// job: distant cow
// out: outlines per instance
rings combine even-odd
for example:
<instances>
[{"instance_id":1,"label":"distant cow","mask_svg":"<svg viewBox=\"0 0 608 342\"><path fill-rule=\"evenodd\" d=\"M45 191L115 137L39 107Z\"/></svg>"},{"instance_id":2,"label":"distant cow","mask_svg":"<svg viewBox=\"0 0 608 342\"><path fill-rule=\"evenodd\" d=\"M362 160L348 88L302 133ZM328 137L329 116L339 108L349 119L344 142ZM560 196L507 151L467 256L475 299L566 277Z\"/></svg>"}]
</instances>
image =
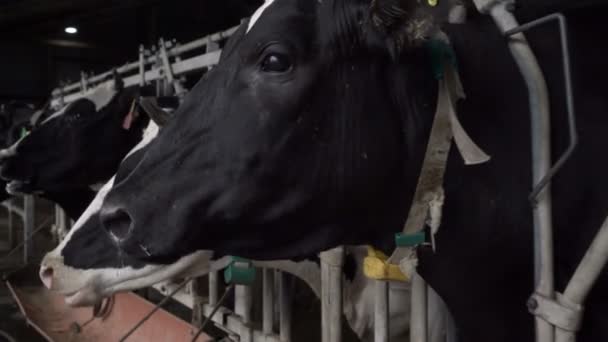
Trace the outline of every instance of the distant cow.
<instances>
[{"instance_id":1,"label":"distant cow","mask_svg":"<svg viewBox=\"0 0 608 342\"><path fill-rule=\"evenodd\" d=\"M139 115L134 103L143 93L139 86L123 89L119 80L107 82L97 87L91 94L67 105L44 120L35 127L30 134L11 147L0 152L0 176L9 181L8 188L10 192L36 193L60 205L72 219L77 219L93 198L98 187L111 178L116 171L121 160L141 139L149 119L148 115Z\"/></svg>"},{"instance_id":2,"label":"distant cow","mask_svg":"<svg viewBox=\"0 0 608 342\"><path fill-rule=\"evenodd\" d=\"M16 142L20 139L48 112L46 107L36 111L31 104L14 101L0 105L0 147L4 148L8 147ZM6 181L0 179L0 203L11 196L6 190Z\"/></svg>"},{"instance_id":3,"label":"distant cow","mask_svg":"<svg viewBox=\"0 0 608 342\"><path fill-rule=\"evenodd\" d=\"M446 197L441 228L436 237L436 252L421 248L418 271L434 287L453 312L461 341L534 341L533 319L524 305L533 288L532 216L528 196L531 189L530 122L526 87L503 38L490 18L473 14L465 25L445 25L447 0L432 8L425 1L355 0L269 0L233 37L222 61L189 93L174 119L132 164L122 166L98 216L108 233L106 239L91 240L90 250L66 249L61 254L80 264L68 271L99 275L84 286L81 279L56 285L67 295L88 296L92 290L111 292L147 284L140 279L161 280L178 271L196 267L200 256L217 260L230 254L257 259L305 258L340 244L372 244L389 253L394 249L393 235L401 229L413 194L436 104L437 86L425 41L441 26L453 42L467 98L457 106L462 122L475 141L494 158L482 166L465 166L455 150L450 153L444 185ZM608 45L599 43L605 41L606 8L597 1L538 1L525 2L515 14L524 21L555 10L565 10L571 39L573 84L576 91L580 139L579 149L553 181L556 274L557 288L562 290L608 211L608 164L603 159L608 117L606 89ZM549 25L526 34L541 63L551 92L553 154L559 155L568 142L562 78L559 34ZM603 273L588 298L579 342L608 341L608 275ZM120 279L94 268L107 263L132 265L132 279ZM58 254L49 254L42 268L61 262ZM85 239L89 232L84 226L71 239ZM109 248L116 250L113 257L98 252Z\"/></svg>"}]
</instances>

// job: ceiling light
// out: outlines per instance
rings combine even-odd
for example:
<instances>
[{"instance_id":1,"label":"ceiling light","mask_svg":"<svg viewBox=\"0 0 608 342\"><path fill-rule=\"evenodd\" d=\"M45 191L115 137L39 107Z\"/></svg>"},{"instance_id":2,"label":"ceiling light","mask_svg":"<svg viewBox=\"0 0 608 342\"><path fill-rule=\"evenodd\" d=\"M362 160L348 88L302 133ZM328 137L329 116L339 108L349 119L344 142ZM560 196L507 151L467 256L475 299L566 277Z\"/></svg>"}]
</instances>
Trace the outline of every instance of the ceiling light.
<instances>
[{"instance_id":1,"label":"ceiling light","mask_svg":"<svg viewBox=\"0 0 608 342\"><path fill-rule=\"evenodd\" d=\"M75 27L70 26L65 28L65 32L69 34L76 34L78 31L79 30Z\"/></svg>"}]
</instances>

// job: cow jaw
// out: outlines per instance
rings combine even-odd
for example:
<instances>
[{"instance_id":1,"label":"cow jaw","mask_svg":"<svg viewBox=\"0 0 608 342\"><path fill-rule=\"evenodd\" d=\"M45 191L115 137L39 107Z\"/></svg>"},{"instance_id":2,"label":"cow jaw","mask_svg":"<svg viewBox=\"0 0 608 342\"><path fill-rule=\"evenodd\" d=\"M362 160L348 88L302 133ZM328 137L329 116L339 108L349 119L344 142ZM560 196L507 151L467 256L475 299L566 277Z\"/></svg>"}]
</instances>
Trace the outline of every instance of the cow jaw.
<instances>
[{"instance_id":1,"label":"cow jaw","mask_svg":"<svg viewBox=\"0 0 608 342\"><path fill-rule=\"evenodd\" d=\"M220 269L226 266L228 262L227 258L221 259L215 262L211 262L212 252L206 251L199 251L191 254L170 265L147 265L139 270L128 266L123 268L108 268L83 270L70 267L63 263L63 259L56 250L46 255L42 263L43 269L52 268L51 290L66 296L66 304L73 306L90 306L95 304L103 298L119 292L128 291L151 286L166 280L181 277L191 277L205 274L210 271Z\"/></svg>"}]
</instances>

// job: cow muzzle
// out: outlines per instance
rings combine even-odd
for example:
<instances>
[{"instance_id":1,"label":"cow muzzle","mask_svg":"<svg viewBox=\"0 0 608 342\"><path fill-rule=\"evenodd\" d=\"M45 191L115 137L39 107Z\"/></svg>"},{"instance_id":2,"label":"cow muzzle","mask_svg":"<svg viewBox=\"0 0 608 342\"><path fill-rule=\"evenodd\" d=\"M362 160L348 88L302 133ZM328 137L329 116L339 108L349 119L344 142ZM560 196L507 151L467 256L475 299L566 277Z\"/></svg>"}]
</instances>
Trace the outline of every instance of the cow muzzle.
<instances>
[{"instance_id":1,"label":"cow muzzle","mask_svg":"<svg viewBox=\"0 0 608 342\"><path fill-rule=\"evenodd\" d=\"M102 295L96 291L89 278L87 272L79 272L64 265L59 258L47 255L42 261L39 273L40 278L44 286L48 289L59 293L65 297L66 304L73 306L91 306L101 301Z\"/></svg>"}]
</instances>

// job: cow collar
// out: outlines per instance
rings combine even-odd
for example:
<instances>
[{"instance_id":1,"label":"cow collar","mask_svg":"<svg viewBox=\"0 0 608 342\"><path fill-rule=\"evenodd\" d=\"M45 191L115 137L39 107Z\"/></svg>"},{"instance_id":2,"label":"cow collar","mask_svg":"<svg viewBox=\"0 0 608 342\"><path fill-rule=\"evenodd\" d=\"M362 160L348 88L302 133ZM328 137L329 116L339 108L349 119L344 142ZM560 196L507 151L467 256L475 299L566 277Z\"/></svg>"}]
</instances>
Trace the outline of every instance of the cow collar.
<instances>
[{"instance_id":1,"label":"cow collar","mask_svg":"<svg viewBox=\"0 0 608 342\"><path fill-rule=\"evenodd\" d=\"M443 181L449 153L453 140L466 165L477 165L489 161L490 157L473 142L460 123L456 114L456 101L465 98L464 90L457 71L455 55L450 43L449 39L445 33L439 32L430 44L430 50L434 65L435 75L439 83L436 109L423 163L413 199L402 233L401 238L423 233L425 224L431 228L431 239L434 250L434 236L437 232L441 223L442 210L444 199ZM413 249L419 240L409 244L406 238L406 243L399 245L390 257L388 262L399 262L400 268L407 276L411 274L417 263L417 259Z\"/></svg>"},{"instance_id":2,"label":"cow collar","mask_svg":"<svg viewBox=\"0 0 608 342\"><path fill-rule=\"evenodd\" d=\"M434 249L434 236L437 232L441 223L442 209L444 200L443 181L449 153L453 142L466 165L475 165L484 163L490 160L489 156L475 144L463 128L456 114L456 102L466 97L458 74L455 55L448 38L443 32L439 32L428 44L434 77L439 81L436 110L423 162L412 203L402 233L397 235L397 248L389 258L379 256L376 251L371 250L364 262L367 266L363 268L368 277L381 280L396 280L401 281L411 278L417 264L415 247L425 242L423 229L427 224L431 230L431 243ZM395 276L395 264L399 264L399 268L404 276Z\"/></svg>"}]
</instances>

